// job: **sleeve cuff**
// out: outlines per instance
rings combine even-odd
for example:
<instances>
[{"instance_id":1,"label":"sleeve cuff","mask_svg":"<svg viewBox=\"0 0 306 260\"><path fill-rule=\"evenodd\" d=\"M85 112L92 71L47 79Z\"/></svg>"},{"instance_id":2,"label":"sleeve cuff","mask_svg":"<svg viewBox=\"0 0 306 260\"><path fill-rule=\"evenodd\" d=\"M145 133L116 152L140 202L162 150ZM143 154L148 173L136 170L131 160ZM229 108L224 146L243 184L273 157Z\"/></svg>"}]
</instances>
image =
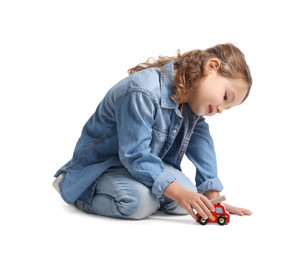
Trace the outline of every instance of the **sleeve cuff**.
<instances>
[{"instance_id":1,"label":"sleeve cuff","mask_svg":"<svg viewBox=\"0 0 306 260\"><path fill-rule=\"evenodd\" d=\"M207 191L212 190L219 191L219 192L223 190L223 186L219 178L217 177L215 178L209 179L197 187L198 192L202 194L203 194Z\"/></svg>"},{"instance_id":2,"label":"sleeve cuff","mask_svg":"<svg viewBox=\"0 0 306 260\"><path fill-rule=\"evenodd\" d=\"M164 189L166 189L170 184L176 180L176 178L171 174L163 172L163 173L160 174L155 180L152 187L152 190L151 190L154 196L158 199L159 199L162 197Z\"/></svg>"}]
</instances>

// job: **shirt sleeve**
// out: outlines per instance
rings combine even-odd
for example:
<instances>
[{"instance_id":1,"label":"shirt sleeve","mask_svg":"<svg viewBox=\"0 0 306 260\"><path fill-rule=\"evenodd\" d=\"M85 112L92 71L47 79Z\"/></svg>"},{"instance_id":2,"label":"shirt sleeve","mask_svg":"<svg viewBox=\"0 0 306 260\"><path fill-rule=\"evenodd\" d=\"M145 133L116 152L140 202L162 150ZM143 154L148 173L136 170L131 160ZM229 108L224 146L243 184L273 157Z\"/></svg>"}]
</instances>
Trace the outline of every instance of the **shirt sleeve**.
<instances>
[{"instance_id":1,"label":"shirt sleeve","mask_svg":"<svg viewBox=\"0 0 306 260\"><path fill-rule=\"evenodd\" d=\"M119 99L115 105L115 110L117 126L119 147L119 157L122 163L134 178L151 189L152 193L159 199L163 194L164 189L171 183L175 181L175 178L172 174L164 172L164 166L162 160L157 156L151 153L150 145L152 138L152 128L154 123L155 107L153 100L145 93L141 91L132 91Z\"/></svg>"},{"instance_id":2,"label":"shirt sleeve","mask_svg":"<svg viewBox=\"0 0 306 260\"><path fill-rule=\"evenodd\" d=\"M204 118L200 118L197 123L194 130L189 143L186 153L187 158L195 165L196 169L196 175L195 180L197 189L199 193L204 193L209 190L221 191L223 189L223 185L218 177L217 171L217 167L216 156L213 141L209 131L209 126L204 120Z\"/></svg>"}]
</instances>

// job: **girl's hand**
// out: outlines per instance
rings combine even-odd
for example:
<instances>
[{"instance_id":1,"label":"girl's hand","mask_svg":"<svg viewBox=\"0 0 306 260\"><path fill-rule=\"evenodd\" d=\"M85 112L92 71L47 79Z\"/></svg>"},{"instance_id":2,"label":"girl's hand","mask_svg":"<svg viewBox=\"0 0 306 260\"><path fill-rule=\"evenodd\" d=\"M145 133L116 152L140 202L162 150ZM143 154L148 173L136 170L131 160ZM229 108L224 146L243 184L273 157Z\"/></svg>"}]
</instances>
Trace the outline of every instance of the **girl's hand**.
<instances>
[{"instance_id":1,"label":"girl's hand","mask_svg":"<svg viewBox=\"0 0 306 260\"><path fill-rule=\"evenodd\" d=\"M252 213L250 210L242 208L240 208L224 203L222 203L225 207L228 212L232 214L236 214L240 216L249 215L253 214Z\"/></svg>"},{"instance_id":2,"label":"girl's hand","mask_svg":"<svg viewBox=\"0 0 306 260\"><path fill-rule=\"evenodd\" d=\"M200 215L205 219L213 217L211 212L215 211L214 207L208 198L202 194L195 192L194 192L187 190L181 186L174 182L173 182L164 190L164 194L168 197L174 200L179 206L183 208L196 220L197 218L196 212Z\"/></svg>"},{"instance_id":3,"label":"girl's hand","mask_svg":"<svg viewBox=\"0 0 306 260\"><path fill-rule=\"evenodd\" d=\"M188 213L197 221L197 217L196 213L198 213L202 218L207 219L213 217L212 213L211 212L215 211L215 209L213 205L207 197L201 194L187 190L185 190L181 192L181 194L176 199L177 204L181 207L187 210Z\"/></svg>"},{"instance_id":4,"label":"girl's hand","mask_svg":"<svg viewBox=\"0 0 306 260\"><path fill-rule=\"evenodd\" d=\"M228 212L232 214L236 214L240 216L249 215L253 214L252 213L251 211L247 209L241 208L236 207L222 202L222 203L225 207ZM210 190L205 193L205 197L206 195L209 199L213 199L221 195L220 194L220 193L216 191Z\"/></svg>"}]
</instances>

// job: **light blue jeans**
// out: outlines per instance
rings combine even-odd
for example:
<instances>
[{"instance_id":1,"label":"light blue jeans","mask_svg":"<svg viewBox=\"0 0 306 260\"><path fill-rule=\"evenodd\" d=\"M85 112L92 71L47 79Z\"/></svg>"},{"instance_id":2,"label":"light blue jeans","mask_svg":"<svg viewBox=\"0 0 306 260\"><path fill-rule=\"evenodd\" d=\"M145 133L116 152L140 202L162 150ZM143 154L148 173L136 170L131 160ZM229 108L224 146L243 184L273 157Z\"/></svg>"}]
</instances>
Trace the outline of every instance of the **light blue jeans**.
<instances>
[{"instance_id":1,"label":"light blue jeans","mask_svg":"<svg viewBox=\"0 0 306 260\"><path fill-rule=\"evenodd\" d=\"M97 184L91 207L81 201L77 201L77 206L82 210L88 213L117 218L132 219L143 219L160 210L168 214L183 215L189 214L186 210L177 205L177 203L164 195L159 199L154 196L149 188L139 182L123 167L113 167L104 172ZM191 191L197 192L197 190L193 183L180 171L169 165L165 164L165 171L170 171L176 178L175 182L187 189Z\"/></svg>"}]
</instances>

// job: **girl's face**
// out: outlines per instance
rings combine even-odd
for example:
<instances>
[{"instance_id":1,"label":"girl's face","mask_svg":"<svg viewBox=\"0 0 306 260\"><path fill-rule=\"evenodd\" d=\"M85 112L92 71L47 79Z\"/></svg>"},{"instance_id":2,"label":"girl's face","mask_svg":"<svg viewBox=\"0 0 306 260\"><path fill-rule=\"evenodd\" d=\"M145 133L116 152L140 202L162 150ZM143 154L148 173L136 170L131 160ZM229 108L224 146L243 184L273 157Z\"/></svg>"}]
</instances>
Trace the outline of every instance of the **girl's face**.
<instances>
[{"instance_id":1,"label":"girl's face","mask_svg":"<svg viewBox=\"0 0 306 260\"><path fill-rule=\"evenodd\" d=\"M218 113L222 113L223 110L239 105L243 100L246 95L248 90L247 83L241 79L229 79L222 77L217 74L217 70L210 70L206 75L198 81L194 87L194 90L186 96L186 101L189 105L191 109L195 114L199 115L212 116Z\"/></svg>"}]
</instances>

